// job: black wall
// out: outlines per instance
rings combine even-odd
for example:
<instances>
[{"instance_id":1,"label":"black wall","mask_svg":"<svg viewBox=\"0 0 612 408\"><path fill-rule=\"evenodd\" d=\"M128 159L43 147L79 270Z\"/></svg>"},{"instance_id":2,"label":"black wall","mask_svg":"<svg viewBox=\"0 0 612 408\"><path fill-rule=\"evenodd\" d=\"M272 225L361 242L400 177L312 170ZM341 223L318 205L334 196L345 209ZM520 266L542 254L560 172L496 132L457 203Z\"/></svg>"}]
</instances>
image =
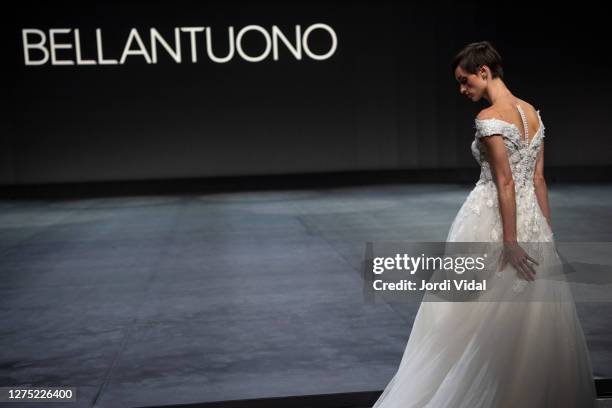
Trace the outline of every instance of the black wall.
<instances>
[{"instance_id":1,"label":"black wall","mask_svg":"<svg viewBox=\"0 0 612 408\"><path fill-rule=\"evenodd\" d=\"M2 126L0 157L0 184L146 179L386 169L464 168L476 165L468 149L473 136L473 118L487 101L472 103L461 96L448 64L455 52L468 42L489 39L504 57L505 82L514 94L539 108L546 127L546 166L610 165L612 158L609 139L612 125L607 119L611 103L610 52L605 11L582 1L579 7L538 6L534 3L454 2L332 1L273 2L267 1L69 3L68 2L18 2L4 38L7 96L3 102L8 118ZM187 58L179 65L163 52L157 65L148 65L140 57L130 57L123 66L24 66L21 29L80 28L83 48L93 50L95 27L103 30L104 47L117 58L132 26L142 34L154 27L171 40L174 27L209 26L223 34L229 25L239 29L247 24L276 25L290 34L297 23L303 27L322 22L333 27L339 40L335 54L325 61L296 60L282 48L280 59L253 63L238 59L219 65L202 57L195 65ZM312 35L313 46L325 51L329 46L328 37ZM224 36L215 37L215 47L223 54ZM251 49L261 49L255 38Z\"/></svg>"}]
</instances>

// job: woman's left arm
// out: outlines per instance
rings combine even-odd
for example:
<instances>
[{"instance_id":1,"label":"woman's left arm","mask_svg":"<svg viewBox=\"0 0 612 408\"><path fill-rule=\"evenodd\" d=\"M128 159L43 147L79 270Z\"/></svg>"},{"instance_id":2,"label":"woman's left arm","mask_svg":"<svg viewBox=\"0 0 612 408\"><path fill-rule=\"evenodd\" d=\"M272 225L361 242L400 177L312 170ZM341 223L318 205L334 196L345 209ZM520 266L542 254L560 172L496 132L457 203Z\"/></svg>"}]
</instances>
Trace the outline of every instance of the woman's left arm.
<instances>
[{"instance_id":1,"label":"woman's left arm","mask_svg":"<svg viewBox=\"0 0 612 408\"><path fill-rule=\"evenodd\" d=\"M510 262L515 269L527 280L531 281L535 280L535 271L531 263L538 264L532 257L527 254L517 241L515 184L510 166L506 147L502 135L493 135L481 138L487 150L488 161L491 167L492 175L498 191L498 199L503 228L503 251L500 269L503 270L507 262Z\"/></svg>"}]
</instances>

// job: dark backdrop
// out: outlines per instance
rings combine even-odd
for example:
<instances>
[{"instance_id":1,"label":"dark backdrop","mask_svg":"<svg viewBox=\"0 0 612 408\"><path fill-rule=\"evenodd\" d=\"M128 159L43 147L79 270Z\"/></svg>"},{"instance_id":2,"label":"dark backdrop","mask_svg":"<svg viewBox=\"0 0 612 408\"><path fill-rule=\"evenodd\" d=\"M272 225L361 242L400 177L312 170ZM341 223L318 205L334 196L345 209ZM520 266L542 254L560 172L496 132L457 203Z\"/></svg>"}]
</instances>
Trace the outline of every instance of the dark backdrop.
<instances>
[{"instance_id":1,"label":"dark backdrop","mask_svg":"<svg viewBox=\"0 0 612 408\"><path fill-rule=\"evenodd\" d=\"M229 175L284 174L349 170L464 168L475 166L468 147L473 137L473 118L487 101L472 103L461 96L448 64L456 51L470 41L490 40L504 56L506 83L514 94L539 108L546 127L546 162L548 166L608 165L611 161L610 145L611 123L607 119L611 104L610 49L604 12L582 1L579 7L539 6L535 3L456 2L330 1L251 1L84 2L80 3L19 1L3 35L7 92L2 104L9 117L3 124L0 154L0 185L76 181L156 179ZM117 58L132 26L145 35L151 26L171 40L173 27L208 26L222 33L231 25L238 29L246 25L277 26L289 34L298 23L303 29L314 23L329 24L339 38L335 54L325 61L296 60L282 48L280 59L252 63L239 59L220 65L204 59L201 39L198 64L190 64L185 44L184 63L178 64L162 51L158 64L148 65L139 57L129 57L124 66L24 66L21 28L80 28L84 48L93 46L93 29L102 28L105 48ZM328 37L312 35L313 45L325 51L329 46ZM215 37L215 47L223 54L224 36ZM254 39L252 49L262 48Z\"/></svg>"}]
</instances>

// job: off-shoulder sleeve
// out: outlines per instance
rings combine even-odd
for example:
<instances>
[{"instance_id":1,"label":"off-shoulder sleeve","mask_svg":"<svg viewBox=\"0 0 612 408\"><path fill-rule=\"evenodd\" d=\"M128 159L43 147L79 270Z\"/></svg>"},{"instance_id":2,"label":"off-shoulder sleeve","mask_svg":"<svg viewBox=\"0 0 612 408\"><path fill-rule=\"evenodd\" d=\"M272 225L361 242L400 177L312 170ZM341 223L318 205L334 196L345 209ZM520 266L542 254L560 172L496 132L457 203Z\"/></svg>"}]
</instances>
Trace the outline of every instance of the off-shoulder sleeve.
<instances>
[{"instance_id":1,"label":"off-shoulder sleeve","mask_svg":"<svg viewBox=\"0 0 612 408\"><path fill-rule=\"evenodd\" d=\"M497 120L494 117L489 119L475 119L474 127L475 129L475 135L477 139L488 136L497 135L505 135L504 130L507 125L502 122Z\"/></svg>"}]
</instances>

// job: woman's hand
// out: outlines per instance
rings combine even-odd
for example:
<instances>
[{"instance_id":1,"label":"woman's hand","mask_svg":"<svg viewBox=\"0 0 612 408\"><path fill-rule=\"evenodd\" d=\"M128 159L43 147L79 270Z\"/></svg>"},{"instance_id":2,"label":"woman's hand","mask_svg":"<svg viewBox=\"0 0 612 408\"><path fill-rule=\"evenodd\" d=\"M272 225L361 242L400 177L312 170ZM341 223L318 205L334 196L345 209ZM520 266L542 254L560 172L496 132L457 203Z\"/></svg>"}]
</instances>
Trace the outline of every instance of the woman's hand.
<instances>
[{"instance_id":1,"label":"woman's hand","mask_svg":"<svg viewBox=\"0 0 612 408\"><path fill-rule=\"evenodd\" d=\"M501 257L501 262L500 271L503 270L507 263L510 263L525 280L530 281L535 281L535 270L532 264L539 265L539 263L525 252L523 248L516 242L503 242L503 249Z\"/></svg>"}]
</instances>

